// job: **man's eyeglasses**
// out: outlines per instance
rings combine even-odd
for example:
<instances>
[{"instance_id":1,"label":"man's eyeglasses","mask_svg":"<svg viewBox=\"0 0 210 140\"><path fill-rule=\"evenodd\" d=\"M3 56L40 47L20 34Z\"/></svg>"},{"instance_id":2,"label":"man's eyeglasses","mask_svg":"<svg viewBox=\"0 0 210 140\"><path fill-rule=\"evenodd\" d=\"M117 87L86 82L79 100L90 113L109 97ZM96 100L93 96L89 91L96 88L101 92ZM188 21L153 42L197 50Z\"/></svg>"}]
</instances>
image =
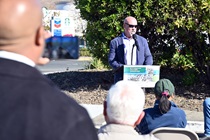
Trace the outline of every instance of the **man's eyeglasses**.
<instances>
[{"instance_id":1,"label":"man's eyeglasses","mask_svg":"<svg viewBox=\"0 0 210 140\"><path fill-rule=\"evenodd\" d=\"M126 24L130 27L128 28L133 28L133 27L137 28L139 26L137 25L131 25L127 23L124 24Z\"/></svg>"}]
</instances>

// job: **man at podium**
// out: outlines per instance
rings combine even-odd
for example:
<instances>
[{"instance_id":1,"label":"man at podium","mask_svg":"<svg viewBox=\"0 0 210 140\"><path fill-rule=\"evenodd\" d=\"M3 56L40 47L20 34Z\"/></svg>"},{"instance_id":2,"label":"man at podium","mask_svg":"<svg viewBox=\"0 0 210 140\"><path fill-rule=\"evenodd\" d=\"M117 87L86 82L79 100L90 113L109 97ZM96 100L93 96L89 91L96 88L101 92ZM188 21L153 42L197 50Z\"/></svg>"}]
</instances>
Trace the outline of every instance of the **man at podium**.
<instances>
[{"instance_id":1,"label":"man at podium","mask_svg":"<svg viewBox=\"0 0 210 140\"><path fill-rule=\"evenodd\" d=\"M108 59L110 66L113 68L114 72L114 84L118 81L123 80L123 66L126 65L151 65L153 64L153 60L147 41L145 38L136 34L137 28L137 21L134 17L130 16L129 16L124 19L123 25L124 31L124 32L119 36L110 41L110 49Z\"/></svg>"}]
</instances>

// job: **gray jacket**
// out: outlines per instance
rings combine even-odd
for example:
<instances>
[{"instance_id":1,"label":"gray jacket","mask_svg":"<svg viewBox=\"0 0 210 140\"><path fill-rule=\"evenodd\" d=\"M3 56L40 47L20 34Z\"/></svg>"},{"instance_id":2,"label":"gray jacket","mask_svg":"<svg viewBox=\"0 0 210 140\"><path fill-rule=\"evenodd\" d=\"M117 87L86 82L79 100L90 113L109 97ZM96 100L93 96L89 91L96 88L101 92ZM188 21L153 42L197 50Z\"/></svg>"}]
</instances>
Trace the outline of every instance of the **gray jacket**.
<instances>
[{"instance_id":1,"label":"gray jacket","mask_svg":"<svg viewBox=\"0 0 210 140\"><path fill-rule=\"evenodd\" d=\"M132 126L116 124L108 124L103 126L99 129L98 134L99 140L160 140L156 138L155 139L154 135L149 134L145 135L140 135L140 134L136 132Z\"/></svg>"}]
</instances>

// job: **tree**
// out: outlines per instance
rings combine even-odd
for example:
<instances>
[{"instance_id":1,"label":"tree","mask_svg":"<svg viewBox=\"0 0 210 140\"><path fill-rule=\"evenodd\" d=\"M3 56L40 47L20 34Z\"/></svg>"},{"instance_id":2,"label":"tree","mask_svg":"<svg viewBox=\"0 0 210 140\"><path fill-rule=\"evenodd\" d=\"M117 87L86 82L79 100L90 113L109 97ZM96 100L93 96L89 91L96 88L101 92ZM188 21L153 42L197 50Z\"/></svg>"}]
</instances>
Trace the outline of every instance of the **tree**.
<instances>
[{"instance_id":1,"label":"tree","mask_svg":"<svg viewBox=\"0 0 210 140\"><path fill-rule=\"evenodd\" d=\"M164 64L168 66L173 66L175 60L173 56L178 53L187 58L182 61L187 61L187 63L192 63L192 65L185 65L185 63L181 64L185 69L192 68L204 74L207 74L207 70L210 66L210 47L209 43L210 31L210 0L141 0L137 1L131 0L121 0L117 1L111 0L103 0L99 1L93 0L75 0L76 5L80 9L82 18L84 18L88 23L85 34L90 50L95 58L101 59L104 64L107 64L109 45L110 40L120 34L122 30L123 19L128 15L136 17L139 24L140 33L138 33L147 39L156 64Z\"/></svg>"}]
</instances>

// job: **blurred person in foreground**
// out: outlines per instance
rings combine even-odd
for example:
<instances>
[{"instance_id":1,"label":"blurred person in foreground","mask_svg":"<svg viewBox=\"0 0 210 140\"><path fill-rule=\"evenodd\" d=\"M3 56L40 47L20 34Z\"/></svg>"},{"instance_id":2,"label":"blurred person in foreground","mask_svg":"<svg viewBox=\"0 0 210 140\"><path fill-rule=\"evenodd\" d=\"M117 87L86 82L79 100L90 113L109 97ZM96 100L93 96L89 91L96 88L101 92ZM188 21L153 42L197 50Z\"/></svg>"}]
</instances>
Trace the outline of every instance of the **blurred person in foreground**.
<instances>
[{"instance_id":1,"label":"blurred person in foreground","mask_svg":"<svg viewBox=\"0 0 210 140\"><path fill-rule=\"evenodd\" d=\"M187 123L186 116L185 112L182 109L178 108L172 100L173 99L175 94L175 90L174 86L169 79L160 79L155 85L154 90L156 98L156 100L153 108L144 109L145 115L141 122L137 127L139 132L142 134L147 134L151 132L153 130L160 127L170 127L181 128L185 128Z\"/></svg>"},{"instance_id":2,"label":"blurred person in foreground","mask_svg":"<svg viewBox=\"0 0 210 140\"><path fill-rule=\"evenodd\" d=\"M114 72L114 83L115 83L120 80L123 80L123 66L126 65L152 65L153 63L153 58L150 51L147 40L143 37L136 34L137 30L137 25L138 27L137 21L134 17L130 16L129 16L124 19L123 25L124 31L120 36L119 36L111 40L109 48L110 48L109 52L108 61L111 67L113 68Z\"/></svg>"},{"instance_id":3,"label":"blurred person in foreground","mask_svg":"<svg viewBox=\"0 0 210 140\"><path fill-rule=\"evenodd\" d=\"M0 80L1 78L0 87L0 140L65 140L69 139L74 140L97 140L98 138L93 123L86 110L82 107L74 100L63 93L48 79L39 72L35 67L36 64L45 64L50 60L41 57L44 50L46 34L42 25L42 16L40 0L0 0L0 20L1 18L0 27Z\"/></svg>"},{"instance_id":4,"label":"blurred person in foreground","mask_svg":"<svg viewBox=\"0 0 210 140\"><path fill-rule=\"evenodd\" d=\"M204 122L204 135L201 139L200 137L200 140L210 140L210 98L206 98L203 103L203 108Z\"/></svg>"},{"instance_id":5,"label":"blurred person in foreground","mask_svg":"<svg viewBox=\"0 0 210 140\"><path fill-rule=\"evenodd\" d=\"M141 120L144 116L143 108L145 103L145 96L143 91L135 82L129 81L120 81L111 87L107 95L106 100L104 103L104 111L103 113L107 124L103 126L99 129L98 134L100 140L159 140L153 136L149 134L147 135L139 135L134 128L135 128L135 126L141 122Z\"/></svg>"}]
</instances>

